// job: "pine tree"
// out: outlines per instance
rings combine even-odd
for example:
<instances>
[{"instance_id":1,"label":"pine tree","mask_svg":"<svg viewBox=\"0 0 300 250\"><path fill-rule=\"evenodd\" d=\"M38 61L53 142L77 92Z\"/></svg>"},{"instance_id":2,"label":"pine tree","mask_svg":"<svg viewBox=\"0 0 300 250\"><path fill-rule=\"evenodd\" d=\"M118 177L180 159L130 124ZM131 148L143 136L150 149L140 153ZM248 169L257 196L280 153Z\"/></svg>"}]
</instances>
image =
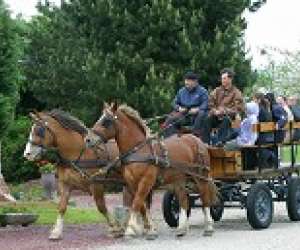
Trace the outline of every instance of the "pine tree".
<instances>
[{"instance_id":1,"label":"pine tree","mask_svg":"<svg viewBox=\"0 0 300 250\"><path fill-rule=\"evenodd\" d=\"M43 15L35 18L32 23L30 36L31 42L28 52L30 63L26 70L28 80L35 96L46 103L48 107L61 107L71 110L91 121L100 111L100 105L105 101L116 99L126 102L139 110L143 116L151 116L170 110L171 101L176 91L182 83L182 76L186 70L194 70L200 75L201 83L208 88L214 88L218 83L219 71L224 67L233 67L237 74L236 83L241 89L252 83L252 74L249 60L245 58L246 54L243 38L243 32L246 27L246 23L242 16L243 11L247 8L257 9L263 0L252 3L248 0L190 0L186 1L176 0L71 0L62 4L61 8L45 5L40 5L40 10Z\"/></svg>"}]
</instances>

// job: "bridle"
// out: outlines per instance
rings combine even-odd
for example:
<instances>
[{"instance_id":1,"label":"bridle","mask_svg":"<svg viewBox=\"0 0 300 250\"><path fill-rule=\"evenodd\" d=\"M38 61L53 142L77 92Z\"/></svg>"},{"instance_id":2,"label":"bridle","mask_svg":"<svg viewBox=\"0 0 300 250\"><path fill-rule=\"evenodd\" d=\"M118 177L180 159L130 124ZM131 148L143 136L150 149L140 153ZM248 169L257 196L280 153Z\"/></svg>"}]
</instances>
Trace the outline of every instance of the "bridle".
<instances>
[{"instance_id":1,"label":"bridle","mask_svg":"<svg viewBox=\"0 0 300 250\"><path fill-rule=\"evenodd\" d=\"M100 118L96 124L100 125L105 128L107 129L111 126L114 126L116 130L115 123L118 119L117 115L114 115L106 112L105 115ZM104 144L108 142L108 138L102 133L98 131L94 130L96 129L91 129L92 133L93 133L99 137L100 138L96 141L95 145L100 144Z\"/></svg>"},{"instance_id":2,"label":"bridle","mask_svg":"<svg viewBox=\"0 0 300 250\"><path fill-rule=\"evenodd\" d=\"M41 141L45 139L46 131L47 131L50 133L52 141L52 145L54 146L57 145L57 138L55 134L52 129L48 126L48 122L43 120L41 119L43 118L33 119L34 124L38 126L38 130L36 134L40 139L41 137ZM29 143L34 146L41 148L43 150L45 150L50 147L45 146L42 142L40 143L38 143L32 140L29 140Z\"/></svg>"}]
</instances>

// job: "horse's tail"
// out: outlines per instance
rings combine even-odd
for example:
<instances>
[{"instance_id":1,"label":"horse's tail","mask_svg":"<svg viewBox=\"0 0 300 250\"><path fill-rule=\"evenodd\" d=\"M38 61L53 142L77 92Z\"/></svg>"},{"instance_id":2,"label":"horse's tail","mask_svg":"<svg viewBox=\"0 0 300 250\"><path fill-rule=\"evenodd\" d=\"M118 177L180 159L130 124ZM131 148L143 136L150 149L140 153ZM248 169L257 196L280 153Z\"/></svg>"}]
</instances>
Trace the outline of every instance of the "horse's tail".
<instances>
[{"instance_id":1,"label":"horse's tail","mask_svg":"<svg viewBox=\"0 0 300 250\"><path fill-rule=\"evenodd\" d=\"M218 188L214 181L213 180L209 180L208 185L209 194L210 200L210 206L216 205L220 202L219 197L220 197Z\"/></svg>"}]
</instances>

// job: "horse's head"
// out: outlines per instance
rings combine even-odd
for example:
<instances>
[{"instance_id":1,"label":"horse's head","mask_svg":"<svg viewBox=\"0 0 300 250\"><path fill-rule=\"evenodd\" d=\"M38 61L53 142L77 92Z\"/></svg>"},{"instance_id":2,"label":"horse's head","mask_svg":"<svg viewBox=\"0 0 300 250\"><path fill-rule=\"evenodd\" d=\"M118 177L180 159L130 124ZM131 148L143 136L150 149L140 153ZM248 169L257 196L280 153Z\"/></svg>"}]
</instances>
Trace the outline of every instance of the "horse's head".
<instances>
[{"instance_id":1,"label":"horse's head","mask_svg":"<svg viewBox=\"0 0 300 250\"><path fill-rule=\"evenodd\" d=\"M30 113L30 117L32 118L33 123L26 147L23 156L28 160L32 161L39 160L41 157L46 148L53 147L55 146L56 142L56 137L53 131L50 126L50 119L52 119L45 114L41 112L40 113L36 112L34 113Z\"/></svg>"},{"instance_id":2,"label":"horse's head","mask_svg":"<svg viewBox=\"0 0 300 250\"><path fill-rule=\"evenodd\" d=\"M110 105L104 102L104 106L103 110L102 115L99 119L94 125L88 132L87 136L85 138L86 145L89 147L95 146L97 144L102 143L106 143L108 140L116 137L117 125L118 116L117 115L117 104L114 103Z\"/></svg>"}]
</instances>

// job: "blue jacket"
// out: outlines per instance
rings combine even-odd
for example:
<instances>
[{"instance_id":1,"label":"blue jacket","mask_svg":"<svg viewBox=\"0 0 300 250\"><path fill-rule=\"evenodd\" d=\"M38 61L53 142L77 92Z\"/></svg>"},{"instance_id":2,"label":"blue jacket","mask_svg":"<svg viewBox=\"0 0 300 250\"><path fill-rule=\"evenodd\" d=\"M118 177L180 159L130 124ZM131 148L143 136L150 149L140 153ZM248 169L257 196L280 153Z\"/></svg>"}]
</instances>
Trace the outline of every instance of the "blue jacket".
<instances>
[{"instance_id":1,"label":"blue jacket","mask_svg":"<svg viewBox=\"0 0 300 250\"><path fill-rule=\"evenodd\" d=\"M203 87L199 85L198 84L195 88L190 91L185 87L182 87L178 92L174 100L173 106L176 111L178 110L179 106L184 107L189 109L191 108L198 107L200 112L201 111L206 112L208 111L208 94L207 90Z\"/></svg>"},{"instance_id":2,"label":"blue jacket","mask_svg":"<svg viewBox=\"0 0 300 250\"><path fill-rule=\"evenodd\" d=\"M285 110L279 105L277 104L273 104L272 107L272 111L273 121L277 122L280 129L282 129L284 127L288 120L287 114Z\"/></svg>"}]
</instances>

